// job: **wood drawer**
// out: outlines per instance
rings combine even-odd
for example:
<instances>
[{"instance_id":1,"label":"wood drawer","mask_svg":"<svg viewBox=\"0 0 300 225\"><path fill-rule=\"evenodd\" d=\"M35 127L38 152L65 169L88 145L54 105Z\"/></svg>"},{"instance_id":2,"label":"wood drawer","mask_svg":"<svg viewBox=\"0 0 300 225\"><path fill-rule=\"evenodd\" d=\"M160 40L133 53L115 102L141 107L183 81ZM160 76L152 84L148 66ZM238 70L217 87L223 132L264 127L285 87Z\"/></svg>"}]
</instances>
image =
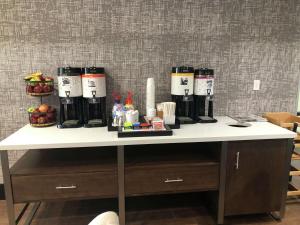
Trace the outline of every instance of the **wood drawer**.
<instances>
[{"instance_id":1,"label":"wood drawer","mask_svg":"<svg viewBox=\"0 0 300 225\"><path fill-rule=\"evenodd\" d=\"M14 176L12 176L12 182L14 199L15 203L34 201L50 200L69 199L84 199L100 197L112 197L117 196L118 191L117 180L117 176L116 172L110 171L104 172L97 172L85 173L67 174L45 175Z\"/></svg>"},{"instance_id":2,"label":"wood drawer","mask_svg":"<svg viewBox=\"0 0 300 225\"><path fill-rule=\"evenodd\" d=\"M136 166L129 167L125 168L125 191L126 195L140 195L144 194L167 193L173 193L197 191L212 190L217 190L219 186L219 163L209 162L207 163L196 164L168 165L158 165Z\"/></svg>"}]
</instances>

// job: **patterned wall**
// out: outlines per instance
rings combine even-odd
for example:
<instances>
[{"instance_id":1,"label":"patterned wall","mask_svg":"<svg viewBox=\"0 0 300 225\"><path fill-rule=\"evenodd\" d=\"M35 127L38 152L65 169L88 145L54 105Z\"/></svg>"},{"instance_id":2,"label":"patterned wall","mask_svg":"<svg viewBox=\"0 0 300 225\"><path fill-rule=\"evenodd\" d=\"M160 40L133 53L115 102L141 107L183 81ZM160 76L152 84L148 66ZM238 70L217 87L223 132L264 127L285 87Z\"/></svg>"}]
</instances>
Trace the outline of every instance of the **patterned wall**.
<instances>
[{"instance_id":1,"label":"patterned wall","mask_svg":"<svg viewBox=\"0 0 300 225\"><path fill-rule=\"evenodd\" d=\"M136 103L143 111L145 107L145 82L147 77L154 77L157 85L157 101L170 100L170 67L182 64L214 68L217 74L216 87L216 114L260 113L266 111L296 111L300 58L300 0L173 0L91 0L0 0L0 69L1 83L0 94L1 98L0 107L0 140L28 122L24 109L33 104L37 104L37 99L26 96L22 79L25 74L35 70L41 70L50 75L55 75L57 66L87 66L96 65L106 67L109 77L107 94L110 98L112 90L120 90L123 95L128 90L134 90ZM261 79L261 91L252 91L254 79ZM17 158L18 154L11 152L12 162ZM46 101L55 102L55 97Z\"/></svg>"}]
</instances>

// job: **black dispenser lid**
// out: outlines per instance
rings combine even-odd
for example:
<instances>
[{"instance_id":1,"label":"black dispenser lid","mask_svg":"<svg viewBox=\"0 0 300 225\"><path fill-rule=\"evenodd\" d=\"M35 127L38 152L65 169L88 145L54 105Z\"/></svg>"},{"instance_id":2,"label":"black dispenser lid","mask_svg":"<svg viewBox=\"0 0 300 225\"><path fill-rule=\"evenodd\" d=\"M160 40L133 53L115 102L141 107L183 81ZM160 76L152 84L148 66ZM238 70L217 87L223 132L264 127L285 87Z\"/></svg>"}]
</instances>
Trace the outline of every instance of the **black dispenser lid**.
<instances>
[{"instance_id":1,"label":"black dispenser lid","mask_svg":"<svg viewBox=\"0 0 300 225\"><path fill-rule=\"evenodd\" d=\"M61 67L59 68L58 69L58 76L80 76L82 73L82 68L76 67Z\"/></svg>"},{"instance_id":2,"label":"black dispenser lid","mask_svg":"<svg viewBox=\"0 0 300 225\"><path fill-rule=\"evenodd\" d=\"M207 75L212 76L214 75L214 70L212 69L207 69Z\"/></svg>"},{"instance_id":3,"label":"black dispenser lid","mask_svg":"<svg viewBox=\"0 0 300 225\"><path fill-rule=\"evenodd\" d=\"M105 73L105 69L102 67L87 67L83 68L83 73L86 74L103 74Z\"/></svg>"},{"instance_id":4,"label":"black dispenser lid","mask_svg":"<svg viewBox=\"0 0 300 225\"><path fill-rule=\"evenodd\" d=\"M194 73L194 68L192 67L184 66L180 66L178 67L172 67L172 73Z\"/></svg>"},{"instance_id":5,"label":"black dispenser lid","mask_svg":"<svg viewBox=\"0 0 300 225\"><path fill-rule=\"evenodd\" d=\"M198 69L195 70L195 75L207 75L207 68L200 68Z\"/></svg>"},{"instance_id":6,"label":"black dispenser lid","mask_svg":"<svg viewBox=\"0 0 300 225\"><path fill-rule=\"evenodd\" d=\"M195 72L195 76L199 75L198 76L204 75L202 76L212 76L214 75L214 71L213 69L203 68L198 68L200 69L196 69Z\"/></svg>"}]
</instances>

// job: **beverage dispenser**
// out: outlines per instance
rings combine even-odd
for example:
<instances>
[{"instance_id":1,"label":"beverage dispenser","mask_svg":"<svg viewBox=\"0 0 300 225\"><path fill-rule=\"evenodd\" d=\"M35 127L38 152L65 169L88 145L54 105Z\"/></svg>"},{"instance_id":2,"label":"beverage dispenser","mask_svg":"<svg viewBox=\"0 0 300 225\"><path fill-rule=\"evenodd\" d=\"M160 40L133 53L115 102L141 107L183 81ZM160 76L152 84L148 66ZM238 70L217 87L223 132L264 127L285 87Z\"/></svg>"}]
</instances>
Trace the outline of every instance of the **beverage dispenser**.
<instances>
[{"instance_id":1,"label":"beverage dispenser","mask_svg":"<svg viewBox=\"0 0 300 225\"><path fill-rule=\"evenodd\" d=\"M217 120L213 118L213 107L214 85L214 70L212 69L205 68L195 69L194 93L195 108L194 112L195 114L194 119L199 122L202 123L210 123L217 122Z\"/></svg>"},{"instance_id":2,"label":"beverage dispenser","mask_svg":"<svg viewBox=\"0 0 300 225\"><path fill-rule=\"evenodd\" d=\"M81 75L82 71L81 68L63 67L58 69L58 87L60 106L60 110L58 128L72 128L81 127L83 123L82 108L82 90Z\"/></svg>"},{"instance_id":3,"label":"beverage dispenser","mask_svg":"<svg viewBox=\"0 0 300 225\"><path fill-rule=\"evenodd\" d=\"M88 68L84 68L84 71L82 75L83 102L84 122L84 127L101 127L107 125L106 112L106 84L105 69L101 67L90 67Z\"/></svg>"},{"instance_id":4,"label":"beverage dispenser","mask_svg":"<svg viewBox=\"0 0 300 225\"><path fill-rule=\"evenodd\" d=\"M171 80L171 89L172 101L176 103L176 117L180 122L181 124L185 124L194 123L193 115L194 115L193 89L194 87L194 68L192 67L181 66L179 67L173 67L172 69Z\"/></svg>"}]
</instances>

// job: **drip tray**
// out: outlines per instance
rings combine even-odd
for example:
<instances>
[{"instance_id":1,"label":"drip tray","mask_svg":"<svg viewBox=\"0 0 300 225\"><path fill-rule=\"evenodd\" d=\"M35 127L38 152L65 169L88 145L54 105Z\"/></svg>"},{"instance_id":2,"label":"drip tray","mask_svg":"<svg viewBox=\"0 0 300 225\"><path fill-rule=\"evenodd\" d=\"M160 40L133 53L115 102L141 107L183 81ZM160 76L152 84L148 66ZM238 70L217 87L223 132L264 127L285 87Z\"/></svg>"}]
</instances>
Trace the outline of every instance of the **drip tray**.
<instances>
[{"instance_id":1,"label":"drip tray","mask_svg":"<svg viewBox=\"0 0 300 225\"><path fill-rule=\"evenodd\" d=\"M199 123L215 123L218 121L216 119L211 117L205 116L200 116L199 118L198 116Z\"/></svg>"},{"instance_id":2,"label":"drip tray","mask_svg":"<svg viewBox=\"0 0 300 225\"><path fill-rule=\"evenodd\" d=\"M64 122L63 125L64 126L74 126L79 124L79 120L68 120Z\"/></svg>"},{"instance_id":3,"label":"drip tray","mask_svg":"<svg viewBox=\"0 0 300 225\"><path fill-rule=\"evenodd\" d=\"M99 125L103 123L102 119L92 119L94 120L89 120L88 123L90 125Z\"/></svg>"},{"instance_id":4,"label":"drip tray","mask_svg":"<svg viewBox=\"0 0 300 225\"><path fill-rule=\"evenodd\" d=\"M108 125L105 123L107 122L101 119L92 119L87 122L89 123L84 124L84 127L88 128L95 127L102 127Z\"/></svg>"},{"instance_id":5,"label":"drip tray","mask_svg":"<svg viewBox=\"0 0 300 225\"><path fill-rule=\"evenodd\" d=\"M176 118L177 119L180 121L180 124L194 124L195 122L192 118L188 117L181 116Z\"/></svg>"},{"instance_id":6,"label":"drip tray","mask_svg":"<svg viewBox=\"0 0 300 225\"><path fill-rule=\"evenodd\" d=\"M228 126L242 128L250 127L252 125L249 123L242 122L238 122L236 123L228 124Z\"/></svg>"},{"instance_id":7,"label":"drip tray","mask_svg":"<svg viewBox=\"0 0 300 225\"><path fill-rule=\"evenodd\" d=\"M82 126L79 121L80 120L68 120L64 121L62 124L58 124L57 127L60 128L75 128L80 127Z\"/></svg>"}]
</instances>

